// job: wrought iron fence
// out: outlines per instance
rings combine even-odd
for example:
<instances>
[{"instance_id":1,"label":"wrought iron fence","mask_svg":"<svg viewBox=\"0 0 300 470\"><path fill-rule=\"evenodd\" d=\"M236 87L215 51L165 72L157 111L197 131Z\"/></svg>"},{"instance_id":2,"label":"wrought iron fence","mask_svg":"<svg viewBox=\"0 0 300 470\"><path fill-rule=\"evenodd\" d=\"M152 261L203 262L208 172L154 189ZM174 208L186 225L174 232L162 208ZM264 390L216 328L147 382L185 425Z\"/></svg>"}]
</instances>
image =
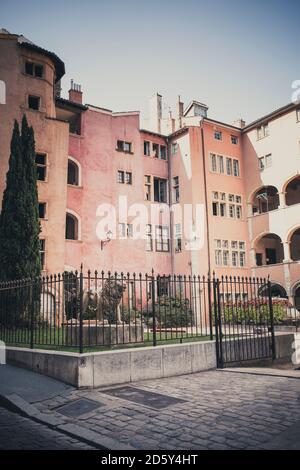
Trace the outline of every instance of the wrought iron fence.
<instances>
[{"instance_id":1,"label":"wrought iron fence","mask_svg":"<svg viewBox=\"0 0 300 470\"><path fill-rule=\"evenodd\" d=\"M74 348L82 352L87 348L97 348L131 344L158 344L165 341L179 341L200 337L213 338L212 323L209 313L210 287L208 280L199 276L161 275L147 274L101 273L88 271L85 275L82 271L48 276L32 280L25 280L0 284L0 331L1 339L9 344L23 345L29 347Z\"/></svg>"},{"instance_id":2,"label":"wrought iron fence","mask_svg":"<svg viewBox=\"0 0 300 470\"><path fill-rule=\"evenodd\" d=\"M248 338L264 337L267 343L272 332L268 331L270 323L274 321L275 325L298 327L300 322L299 311L274 299L269 298L270 291L267 280L263 279L195 276L142 274L91 272L84 273L82 270L34 279L26 279L19 281L0 283L0 339L11 345L21 345L32 348L41 347L52 349L69 349L81 352L89 350L126 345L156 345L165 342L180 342L199 338L216 339L218 356L224 354L224 341L241 340Z\"/></svg>"}]
</instances>

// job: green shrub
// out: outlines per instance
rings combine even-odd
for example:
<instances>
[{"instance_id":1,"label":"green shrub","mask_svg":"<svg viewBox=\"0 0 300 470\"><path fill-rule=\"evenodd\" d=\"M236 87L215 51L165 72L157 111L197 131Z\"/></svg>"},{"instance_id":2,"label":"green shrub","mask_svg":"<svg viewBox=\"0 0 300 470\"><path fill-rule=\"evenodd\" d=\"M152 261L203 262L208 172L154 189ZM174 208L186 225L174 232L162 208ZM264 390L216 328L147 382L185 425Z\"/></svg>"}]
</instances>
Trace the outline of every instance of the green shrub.
<instances>
[{"instance_id":1,"label":"green shrub","mask_svg":"<svg viewBox=\"0 0 300 470\"><path fill-rule=\"evenodd\" d=\"M222 319L224 323L250 323L263 324L271 322L270 321L269 303L267 298L257 298L253 300L244 302L228 302L221 305ZM279 323L285 319L287 311L290 305L287 299L272 299L273 307L273 315L274 323Z\"/></svg>"},{"instance_id":2,"label":"green shrub","mask_svg":"<svg viewBox=\"0 0 300 470\"><path fill-rule=\"evenodd\" d=\"M193 316L192 311L189 300L185 298L183 299L176 297L161 296L155 304L155 310L156 326L163 328L169 328L184 327L191 326L193 322ZM143 316L145 323L149 326L153 326L153 320L152 305L149 304L148 309L143 311Z\"/></svg>"}]
</instances>

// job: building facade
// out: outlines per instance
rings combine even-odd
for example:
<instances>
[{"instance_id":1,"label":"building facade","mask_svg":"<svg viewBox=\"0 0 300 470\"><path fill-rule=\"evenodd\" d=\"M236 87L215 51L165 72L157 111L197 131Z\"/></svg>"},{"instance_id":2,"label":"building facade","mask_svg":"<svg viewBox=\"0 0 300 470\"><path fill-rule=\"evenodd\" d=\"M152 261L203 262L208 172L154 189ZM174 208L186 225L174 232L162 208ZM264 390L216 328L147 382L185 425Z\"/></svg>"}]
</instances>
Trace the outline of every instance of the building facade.
<instances>
[{"instance_id":1,"label":"building facade","mask_svg":"<svg viewBox=\"0 0 300 470\"><path fill-rule=\"evenodd\" d=\"M163 116L162 96L156 94L150 101L150 116L145 128L141 129L139 112L116 112L83 103L81 87L72 82L68 100L60 97L60 80L64 73L64 64L55 54L33 44L24 37L0 29L0 195L4 191L13 121L25 113L35 132L41 227L41 257L45 274L74 270L83 263L85 269L124 272L155 272L163 274L203 275L215 271L218 276L270 276L274 295L288 297L300 307L300 106L290 104L248 125L240 119L231 125L208 118L208 106L195 100L185 108L179 96L176 115ZM102 222L109 213L115 215L105 227ZM149 217L138 218L141 212Z\"/></svg>"}]
</instances>

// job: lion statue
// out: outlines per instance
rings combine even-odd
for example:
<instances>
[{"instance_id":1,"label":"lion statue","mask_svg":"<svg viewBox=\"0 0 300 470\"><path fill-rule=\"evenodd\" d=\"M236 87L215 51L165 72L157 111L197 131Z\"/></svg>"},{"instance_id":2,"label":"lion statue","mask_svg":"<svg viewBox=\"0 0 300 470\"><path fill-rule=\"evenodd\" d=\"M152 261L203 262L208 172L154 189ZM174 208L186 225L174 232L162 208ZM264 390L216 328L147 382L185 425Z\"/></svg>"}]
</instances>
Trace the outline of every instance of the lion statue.
<instances>
[{"instance_id":1,"label":"lion statue","mask_svg":"<svg viewBox=\"0 0 300 470\"><path fill-rule=\"evenodd\" d=\"M86 312L88 308L95 311L95 316L98 321L109 323L121 323L121 316L120 305L124 291L126 290L126 286L121 282L113 278L105 280L102 289L98 290L92 288L88 289L84 289L83 298L83 312Z\"/></svg>"}]
</instances>

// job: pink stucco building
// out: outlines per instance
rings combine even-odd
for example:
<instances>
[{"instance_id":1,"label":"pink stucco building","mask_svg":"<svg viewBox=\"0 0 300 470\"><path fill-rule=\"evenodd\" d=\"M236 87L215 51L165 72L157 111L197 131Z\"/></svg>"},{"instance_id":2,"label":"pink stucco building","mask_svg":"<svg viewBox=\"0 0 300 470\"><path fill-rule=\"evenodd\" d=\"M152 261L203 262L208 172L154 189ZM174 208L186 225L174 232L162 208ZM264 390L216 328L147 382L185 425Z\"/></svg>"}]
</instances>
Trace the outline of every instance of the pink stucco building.
<instances>
[{"instance_id":1,"label":"pink stucco building","mask_svg":"<svg viewBox=\"0 0 300 470\"><path fill-rule=\"evenodd\" d=\"M116 112L84 103L80 87L72 82L68 100L60 97L60 80L64 73L64 64L56 55L31 43L23 37L0 30L0 195L4 190L13 122L25 112L35 131L41 226L41 255L45 274L77 269L83 262L85 269L110 271L172 273L204 275L215 270L218 275L271 277L274 295L287 296L300 307L300 106L290 104L248 125L240 119L231 125L208 118L208 106L195 100L185 108L179 97L175 115L162 116L162 96L156 95L151 99L149 121L141 129L139 111ZM100 234L99 228L107 207L116 211L116 219ZM145 225L136 223L138 210L150 216ZM137 225L144 227L143 236L135 237ZM121 206L125 200L128 210Z\"/></svg>"}]
</instances>

